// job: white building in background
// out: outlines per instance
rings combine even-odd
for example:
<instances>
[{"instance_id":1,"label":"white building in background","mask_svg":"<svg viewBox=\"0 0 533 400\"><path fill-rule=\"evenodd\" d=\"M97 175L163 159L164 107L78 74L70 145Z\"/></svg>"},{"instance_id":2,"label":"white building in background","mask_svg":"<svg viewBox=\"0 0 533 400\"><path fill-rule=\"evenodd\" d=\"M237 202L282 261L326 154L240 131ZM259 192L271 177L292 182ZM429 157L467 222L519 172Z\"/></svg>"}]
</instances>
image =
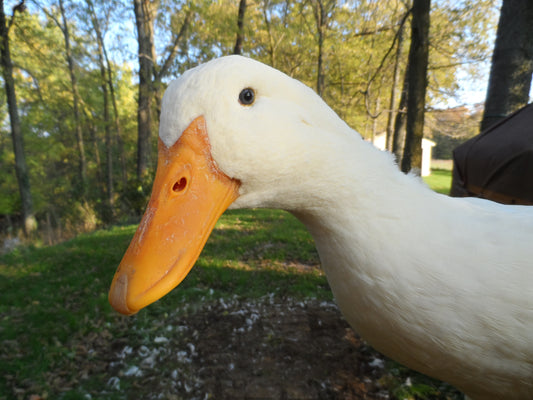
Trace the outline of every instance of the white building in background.
<instances>
[{"instance_id":1,"label":"white building in background","mask_svg":"<svg viewBox=\"0 0 533 400\"><path fill-rule=\"evenodd\" d=\"M430 176L431 172L432 148L437 144L430 140L423 138L421 146L422 148L422 163L421 176ZM380 134L376 135L373 141L374 146L375 146L381 150L385 150L386 146L386 136L384 132Z\"/></svg>"}]
</instances>

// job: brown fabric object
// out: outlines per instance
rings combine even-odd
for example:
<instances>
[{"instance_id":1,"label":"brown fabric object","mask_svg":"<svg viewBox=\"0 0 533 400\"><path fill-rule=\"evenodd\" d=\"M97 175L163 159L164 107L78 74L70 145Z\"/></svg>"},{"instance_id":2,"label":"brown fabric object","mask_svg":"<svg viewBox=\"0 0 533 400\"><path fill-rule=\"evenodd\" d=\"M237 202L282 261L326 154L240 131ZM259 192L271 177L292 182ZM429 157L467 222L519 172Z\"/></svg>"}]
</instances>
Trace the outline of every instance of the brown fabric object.
<instances>
[{"instance_id":1,"label":"brown fabric object","mask_svg":"<svg viewBox=\"0 0 533 400\"><path fill-rule=\"evenodd\" d=\"M451 195L457 197L464 197L469 196L480 197L506 204L520 204L533 205L533 103L514 113L456 148L453 154L454 162Z\"/></svg>"}]
</instances>

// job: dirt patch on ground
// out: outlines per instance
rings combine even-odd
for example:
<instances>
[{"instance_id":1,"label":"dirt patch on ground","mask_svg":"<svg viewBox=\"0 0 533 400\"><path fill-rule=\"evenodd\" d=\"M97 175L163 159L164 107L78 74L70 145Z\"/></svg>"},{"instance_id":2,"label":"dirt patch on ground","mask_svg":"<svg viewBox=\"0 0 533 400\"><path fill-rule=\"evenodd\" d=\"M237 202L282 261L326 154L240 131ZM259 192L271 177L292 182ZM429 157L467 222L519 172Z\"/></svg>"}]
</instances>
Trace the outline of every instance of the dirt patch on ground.
<instances>
[{"instance_id":1,"label":"dirt patch on ground","mask_svg":"<svg viewBox=\"0 0 533 400\"><path fill-rule=\"evenodd\" d=\"M309 302L292 304L249 304L245 307L224 309L224 305L217 305L207 312L190 317L189 324L200 330L205 339L197 342L195 365L199 372L198 376L203 382L203 389L217 399L343 399L388 398L387 394L374 384L379 376L383 362L360 341L340 316L336 307L330 303Z\"/></svg>"},{"instance_id":2,"label":"dirt patch on ground","mask_svg":"<svg viewBox=\"0 0 533 400\"><path fill-rule=\"evenodd\" d=\"M334 303L315 300L282 299L273 296L257 300L227 299L205 299L194 304L185 305L171 314L156 319L145 314L128 318L118 317L112 325L114 332L123 332L122 338L110 333L110 322L103 322L98 331L94 330L84 336L74 337L66 344L67 356L62 358L61 368L53 368L45 373L48 390L35 383L18 380L15 376L7 377L15 398L37 400L57 398L80 399L122 399L215 400L274 399L299 400L367 399L371 400L396 399L387 389L392 379L396 379L396 385L411 385L409 372L401 378L391 376L391 370L385 368L385 359L359 339L345 321ZM135 318L150 318L149 323L138 324ZM461 398L444 394L433 399Z\"/></svg>"},{"instance_id":3,"label":"dirt patch on ground","mask_svg":"<svg viewBox=\"0 0 533 400\"><path fill-rule=\"evenodd\" d=\"M268 298L256 301L219 300L178 318L167 320L168 325L154 334L149 345L132 348L127 344L117 350L117 359L109 365L112 376L108 382L108 390L119 390L121 386L133 384L142 398L191 399L385 399L392 398L380 384L384 363L383 358L358 338L344 320L335 304L330 302L284 300Z\"/></svg>"}]
</instances>

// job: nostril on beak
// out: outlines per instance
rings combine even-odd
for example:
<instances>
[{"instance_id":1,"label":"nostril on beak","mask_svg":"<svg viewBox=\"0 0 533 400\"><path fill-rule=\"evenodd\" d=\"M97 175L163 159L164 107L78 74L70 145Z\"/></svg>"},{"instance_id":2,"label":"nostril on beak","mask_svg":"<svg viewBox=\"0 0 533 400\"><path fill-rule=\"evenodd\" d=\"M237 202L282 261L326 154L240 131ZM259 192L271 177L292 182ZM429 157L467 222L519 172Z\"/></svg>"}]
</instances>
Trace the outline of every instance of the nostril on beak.
<instances>
[{"instance_id":1,"label":"nostril on beak","mask_svg":"<svg viewBox=\"0 0 533 400\"><path fill-rule=\"evenodd\" d=\"M172 190L176 193L178 193L182 192L186 189L187 185L187 178L183 177L174 183Z\"/></svg>"}]
</instances>

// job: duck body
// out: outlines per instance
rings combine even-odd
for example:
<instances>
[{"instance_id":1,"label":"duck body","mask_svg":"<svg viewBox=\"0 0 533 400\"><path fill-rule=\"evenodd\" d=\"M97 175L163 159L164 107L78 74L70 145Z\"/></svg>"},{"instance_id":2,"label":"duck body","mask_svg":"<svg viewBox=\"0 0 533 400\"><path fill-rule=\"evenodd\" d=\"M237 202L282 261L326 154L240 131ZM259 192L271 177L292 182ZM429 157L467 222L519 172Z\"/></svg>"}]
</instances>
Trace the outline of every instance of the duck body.
<instances>
[{"instance_id":1,"label":"duck body","mask_svg":"<svg viewBox=\"0 0 533 400\"><path fill-rule=\"evenodd\" d=\"M357 171L368 177L378 169L388 179L364 180L356 184L362 195L353 196L350 186L336 188L336 199L328 199L325 207L292 211L307 227L315 240L326 275L342 313L355 330L380 352L411 368L453 384L474 399L530 399L533 395L533 293L529 284L533 278L531 239L533 217L526 207L509 207L474 199L454 199L432 192L414 177L404 175L377 150L369 147L366 151L375 159L384 158L383 163L348 166L350 171ZM367 145L357 142L354 147ZM349 146L342 147L350 153Z\"/></svg>"},{"instance_id":2,"label":"duck body","mask_svg":"<svg viewBox=\"0 0 533 400\"><path fill-rule=\"evenodd\" d=\"M206 132L212 164L226 176L238 182L238 193L229 208L269 207L283 209L292 213L304 223L314 238L324 270L341 311L353 328L378 351L411 368L454 385L473 399L533 399L533 208L500 205L483 200L451 198L431 191L419 178L401 173L390 155L375 148L349 127L309 88L278 71L252 60L235 55L215 60L187 72L169 86L163 100L160 129L161 147L172 148L197 120ZM120 264L110 295L112 305L127 310L128 288L135 279L134 273L138 268L130 258ZM136 252L152 221L143 222L126 255ZM251 104L239 103L239 93L246 88L252 89L255 97ZM155 209L149 205L147 214L153 215Z\"/></svg>"}]
</instances>

